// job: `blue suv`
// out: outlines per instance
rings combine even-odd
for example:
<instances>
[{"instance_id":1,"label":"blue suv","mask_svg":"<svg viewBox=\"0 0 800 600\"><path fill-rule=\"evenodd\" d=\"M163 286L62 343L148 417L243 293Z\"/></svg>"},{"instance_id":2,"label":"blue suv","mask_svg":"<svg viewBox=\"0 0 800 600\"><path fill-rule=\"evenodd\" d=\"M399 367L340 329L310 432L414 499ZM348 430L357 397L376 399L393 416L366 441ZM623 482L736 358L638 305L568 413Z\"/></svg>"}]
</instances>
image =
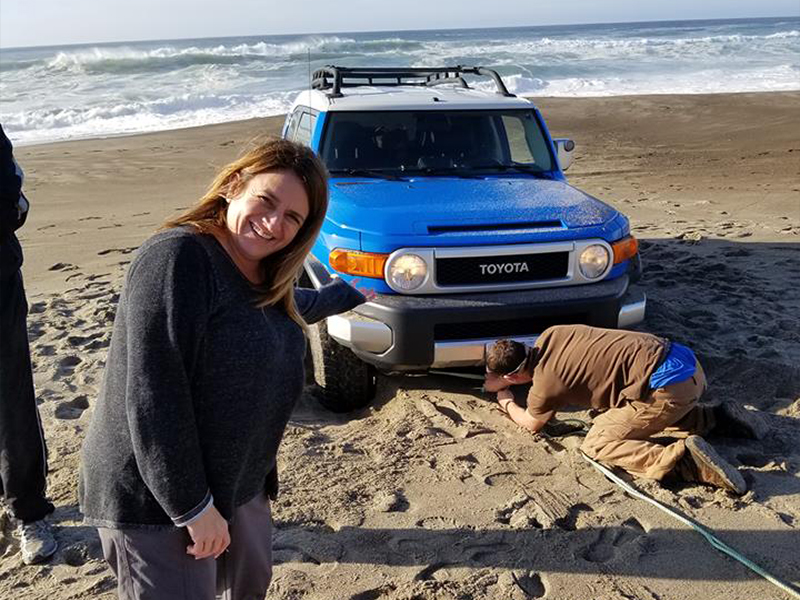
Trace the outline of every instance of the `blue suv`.
<instances>
[{"instance_id":1,"label":"blue suv","mask_svg":"<svg viewBox=\"0 0 800 600\"><path fill-rule=\"evenodd\" d=\"M614 208L568 184L564 176L575 143L568 139L552 139L538 110L530 101L511 95L496 71L479 67L423 68L345 68L330 66L314 72L311 89L298 95L284 125L283 137L307 144L321 156L330 172L330 206L320 235L306 263L301 285L320 287L334 274L376 294L374 299L350 312L329 318L311 329L310 344L314 376L321 389L321 402L331 410L346 411L367 405L374 394L376 372L424 372L435 369L481 366L486 344L503 337L530 343L546 328L554 324L581 323L604 327L629 327L643 320L647 297L633 286L641 272L637 241L630 234L629 220Z\"/></svg>"}]
</instances>

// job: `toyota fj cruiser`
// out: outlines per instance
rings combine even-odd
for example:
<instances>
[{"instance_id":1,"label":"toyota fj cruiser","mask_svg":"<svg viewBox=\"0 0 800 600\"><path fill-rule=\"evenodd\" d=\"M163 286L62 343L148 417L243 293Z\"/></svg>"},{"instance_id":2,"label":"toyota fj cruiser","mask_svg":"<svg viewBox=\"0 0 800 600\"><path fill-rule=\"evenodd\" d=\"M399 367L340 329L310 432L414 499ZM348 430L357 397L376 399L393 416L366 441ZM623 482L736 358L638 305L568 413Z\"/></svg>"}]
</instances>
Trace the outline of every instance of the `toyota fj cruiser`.
<instances>
[{"instance_id":1,"label":"toyota fj cruiser","mask_svg":"<svg viewBox=\"0 0 800 600\"><path fill-rule=\"evenodd\" d=\"M348 313L331 317L311 329L310 344L315 379L322 389L322 403L332 410L347 411L366 405L374 395L375 371L417 373L434 369L481 366L486 344L500 338L513 338L529 343L549 325L581 323L604 327L629 327L644 319L646 296L631 286L640 276L638 245L630 234L628 219L609 205L567 184L563 172L570 164L574 143L567 139L552 139L536 106L509 93L497 72L479 67L426 68L344 68L328 66L313 73L311 89L298 95L285 123L282 136L311 146L330 170L330 204L321 233L306 263L302 285L320 287L336 274L362 289L373 289L377 296Z\"/></svg>"}]
</instances>

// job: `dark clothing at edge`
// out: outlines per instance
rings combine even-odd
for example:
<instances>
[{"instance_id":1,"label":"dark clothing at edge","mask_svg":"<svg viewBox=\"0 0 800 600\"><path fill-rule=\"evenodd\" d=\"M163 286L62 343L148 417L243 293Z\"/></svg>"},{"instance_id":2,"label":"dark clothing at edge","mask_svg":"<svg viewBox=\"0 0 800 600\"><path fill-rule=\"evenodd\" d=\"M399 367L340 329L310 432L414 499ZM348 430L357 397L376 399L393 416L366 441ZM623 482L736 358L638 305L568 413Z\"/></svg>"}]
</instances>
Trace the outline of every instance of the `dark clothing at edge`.
<instances>
[{"instance_id":1,"label":"dark clothing at edge","mask_svg":"<svg viewBox=\"0 0 800 600\"><path fill-rule=\"evenodd\" d=\"M45 442L36 404L27 332L27 303L20 269L23 261L22 249L15 233L26 222L28 203L22 192L22 173L13 158L12 145L0 126L0 497L4 498L15 518L27 523L41 520L55 509L45 496L47 471Z\"/></svg>"}]
</instances>

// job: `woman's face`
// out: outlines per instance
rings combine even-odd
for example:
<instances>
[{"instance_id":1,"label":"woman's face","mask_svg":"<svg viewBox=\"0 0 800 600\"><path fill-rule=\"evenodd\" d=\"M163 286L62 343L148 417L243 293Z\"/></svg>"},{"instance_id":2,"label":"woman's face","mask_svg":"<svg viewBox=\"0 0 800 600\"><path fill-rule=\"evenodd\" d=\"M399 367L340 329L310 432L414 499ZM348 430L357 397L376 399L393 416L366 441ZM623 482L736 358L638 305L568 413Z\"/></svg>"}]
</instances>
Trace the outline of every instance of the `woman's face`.
<instances>
[{"instance_id":1,"label":"woman's face","mask_svg":"<svg viewBox=\"0 0 800 600\"><path fill-rule=\"evenodd\" d=\"M257 270L259 262L264 258L282 249L292 242L308 216L309 210L308 196L300 179L292 171L281 170L259 174L250 179L237 195L229 197L226 219L230 242L229 251L233 253L233 259L247 270Z\"/></svg>"}]
</instances>

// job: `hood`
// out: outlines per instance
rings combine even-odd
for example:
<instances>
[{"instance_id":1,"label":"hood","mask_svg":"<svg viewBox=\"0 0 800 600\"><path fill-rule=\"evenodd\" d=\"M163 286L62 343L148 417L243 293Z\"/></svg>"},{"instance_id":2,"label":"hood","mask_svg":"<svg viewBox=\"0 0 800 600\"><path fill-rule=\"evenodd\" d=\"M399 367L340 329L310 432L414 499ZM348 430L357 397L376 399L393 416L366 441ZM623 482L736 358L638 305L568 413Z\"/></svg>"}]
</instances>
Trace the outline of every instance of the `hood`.
<instances>
[{"instance_id":1,"label":"hood","mask_svg":"<svg viewBox=\"0 0 800 600\"><path fill-rule=\"evenodd\" d=\"M327 217L337 225L369 235L427 235L431 233L501 230L518 229L512 226L520 223L520 229L562 228L569 229L602 225L618 215L615 209L562 181L518 177L467 179L445 177L396 181L372 179L331 180L331 203Z\"/></svg>"}]
</instances>

